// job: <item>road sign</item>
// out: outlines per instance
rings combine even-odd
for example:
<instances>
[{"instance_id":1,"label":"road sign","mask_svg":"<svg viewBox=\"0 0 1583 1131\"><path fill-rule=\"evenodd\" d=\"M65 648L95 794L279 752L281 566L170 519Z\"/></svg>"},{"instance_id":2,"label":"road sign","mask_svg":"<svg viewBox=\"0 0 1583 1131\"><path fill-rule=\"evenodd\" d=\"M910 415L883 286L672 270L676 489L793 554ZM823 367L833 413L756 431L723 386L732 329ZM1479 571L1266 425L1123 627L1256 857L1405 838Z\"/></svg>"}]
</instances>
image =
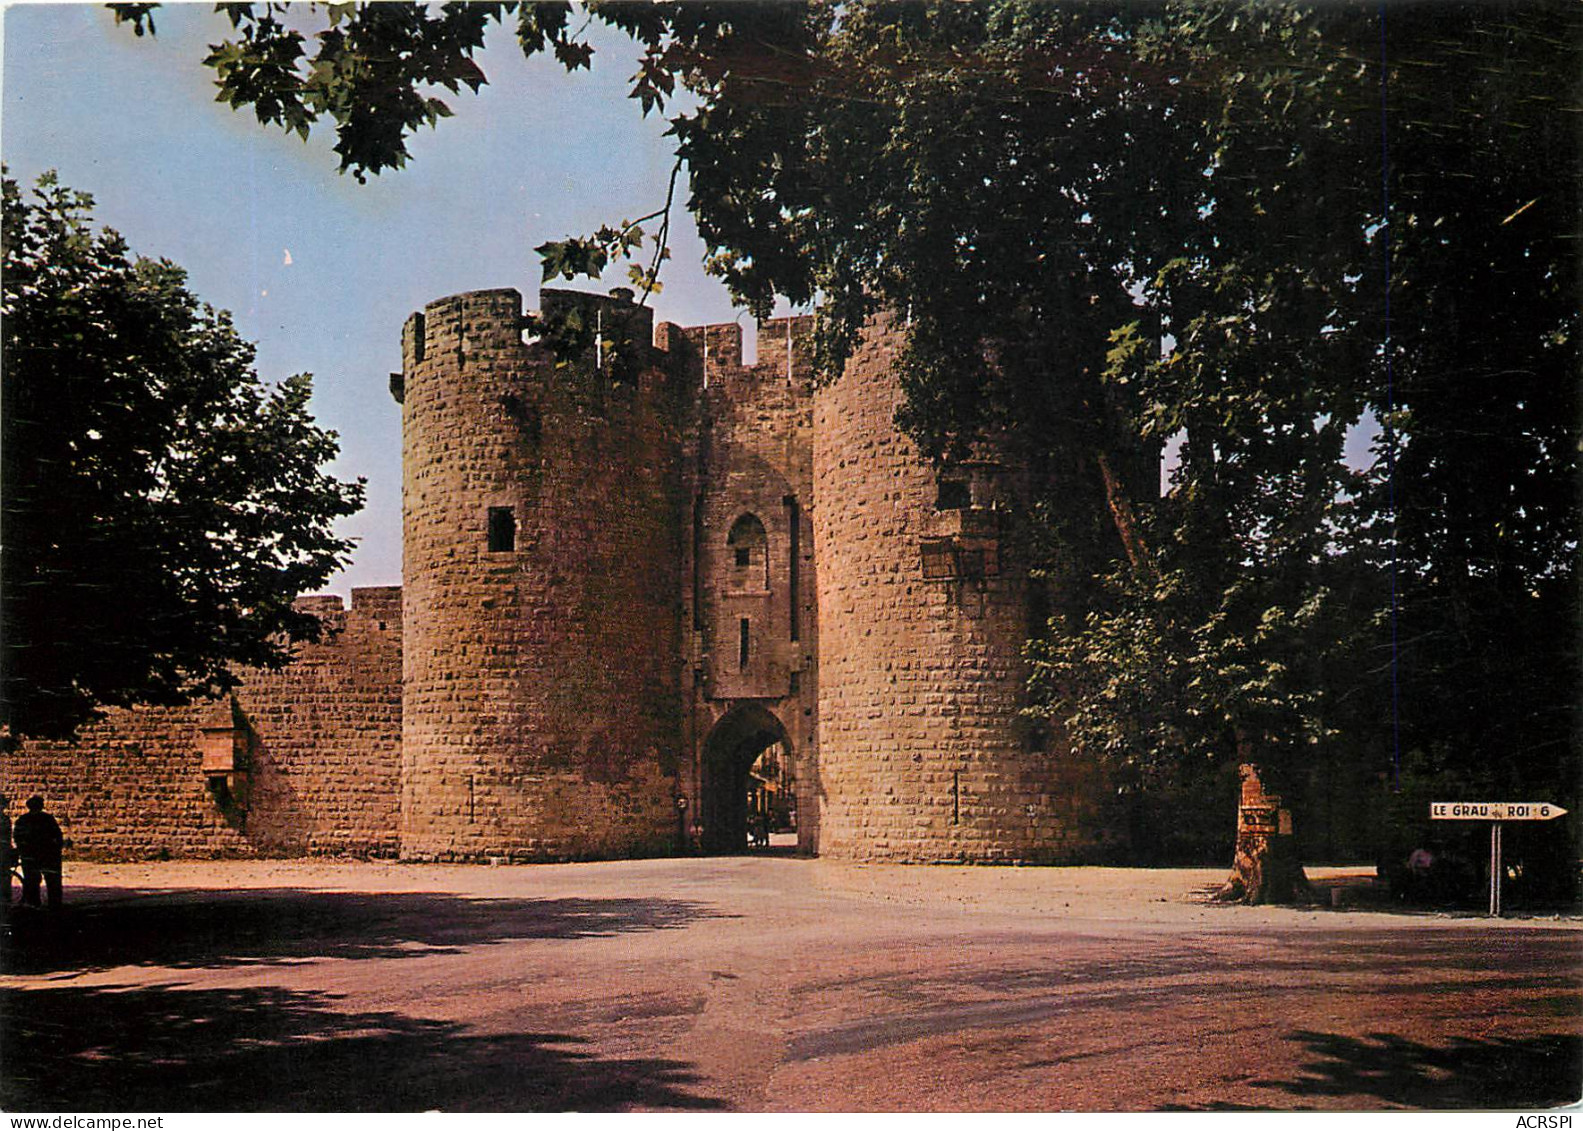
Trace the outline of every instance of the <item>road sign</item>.
<instances>
[{"instance_id":1,"label":"road sign","mask_svg":"<svg viewBox=\"0 0 1583 1131\"><path fill-rule=\"evenodd\" d=\"M1491 822L1490 894L1489 913L1493 918L1499 916L1501 907L1501 880L1504 869L1502 861L1502 822L1516 820L1538 821L1555 819L1568 811L1551 803L1525 802L1431 802L1431 819L1446 820L1487 820Z\"/></svg>"},{"instance_id":2,"label":"road sign","mask_svg":"<svg viewBox=\"0 0 1583 1131\"><path fill-rule=\"evenodd\" d=\"M1527 802L1431 802L1431 819L1508 821L1513 820L1550 820L1566 814L1568 810L1551 803Z\"/></svg>"}]
</instances>

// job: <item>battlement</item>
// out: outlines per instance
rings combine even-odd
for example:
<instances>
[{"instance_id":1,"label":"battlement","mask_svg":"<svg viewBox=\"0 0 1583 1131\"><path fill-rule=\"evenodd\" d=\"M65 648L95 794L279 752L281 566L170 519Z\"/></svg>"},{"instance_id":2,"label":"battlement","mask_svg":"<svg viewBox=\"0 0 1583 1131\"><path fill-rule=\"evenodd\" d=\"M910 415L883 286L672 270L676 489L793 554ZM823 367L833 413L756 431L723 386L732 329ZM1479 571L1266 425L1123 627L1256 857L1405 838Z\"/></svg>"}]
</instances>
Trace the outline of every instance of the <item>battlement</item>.
<instances>
[{"instance_id":1,"label":"battlement","mask_svg":"<svg viewBox=\"0 0 1583 1131\"><path fill-rule=\"evenodd\" d=\"M812 339L815 319L811 314L761 320L758 324L758 357L754 372L764 378L778 377L791 382L811 380L814 371Z\"/></svg>"},{"instance_id":2,"label":"battlement","mask_svg":"<svg viewBox=\"0 0 1583 1131\"><path fill-rule=\"evenodd\" d=\"M687 386L719 384L727 375L741 371L742 347L741 326L734 322L685 327L667 321L658 327L655 337L655 346L669 356L673 369Z\"/></svg>"},{"instance_id":3,"label":"battlement","mask_svg":"<svg viewBox=\"0 0 1583 1131\"><path fill-rule=\"evenodd\" d=\"M573 316L618 351L650 345L669 357L672 370L686 384L707 387L734 382L781 379L795 384L811 380L813 373L813 315L799 315L762 320L758 324L758 359L751 367L743 363L742 327L737 321L685 327L667 321L655 326L652 308L636 302L631 288L618 287L605 294L560 288L542 288L538 318L551 321ZM446 353L460 366L472 355L520 345L529 322L520 292L512 287L459 293L435 300L408 317L403 327L403 375L392 375L392 391L398 402L404 399L404 380L418 364Z\"/></svg>"},{"instance_id":4,"label":"battlement","mask_svg":"<svg viewBox=\"0 0 1583 1131\"><path fill-rule=\"evenodd\" d=\"M310 613L316 616L325 617L343 612L344 608L343 598L336 594L300 596L293 603L294 611Z\"/></svg>"},{"instance_id":5,"label":"battlement","mask_svg":"<svg viewBox=\"0 0 1583 1131\"><path fill-rule=\"evenodd\" d=\"M481 354L495 355L525 346L524 332L533 324L533 317L524 312L522 294L512 287L459 293L427 303L423 310L409 316L403 328L403 374L392 376L392 392L398 402L404 401L406 380L419 364L441 360L460 369ZM544 323L574 319L582 329L598 337L602 344L589 349L592 358L607 350L641 364L646 362L654 334L652 309L635 302L632 289L618 287L605 294L553 288L540 289L538 319Z\"/></svg>"},{"instance_id":6,"label":"battlement","mask_svg":"<svg viewBox=\"0 0 1583 1131\"><path fill-rule=\"evenodd\" d=\"M373 616L399 618L402 606L402 590L400 586L382 586L355 588L351 591L351 611Z\"/></svg>"},{"instance_id":7,"label":"battlement","mask_svg":"<svg viewBox=\"0 0 1583 1131\"><path fill-rule=\"evenodd\" d=\"M399 634L401 628L402 608L402 591L400 586L356 588L352 590L349 610L340 594L318 594L299 597L292 603L295 610L312 614L324 621L329 633L319 643L324 644L332 643L335 636L351 622L365 623L377 626L377 630Z\"/></svg>"},{"instance_id":8,"label":"battlement","mask_svg":"<svg viewBox=\"0 0 1583 1131\"><path fill-rule=\"evenodd\" d=\"M426 304L423 311L409 316L403 331L403 364L407 373L423 361L449 354L458 366L465 365L468 357L486 351L496 351L520 345L523 319L521 294L514 287L466 292L445 297Z\"/></svg>"},{"instance_id":9,"label":"battlement","mask_svg":"<svg viewBox=\"0 0 1583 1131\"><path fill-rule=\"evenodd\" d=\"M630 288L616 287L606 295L565 289L541 289L539 316L547 322L572 316L579 318L584 328L595 331L600 339L619 352L625 352L632 356L634 346L645 353L654 339L652 308L634 302L634 293Z\"/></svg>"},{"instance_id":10,"label":"battlement","mask_svg":"<svg viewBox=\"0 0 1583 1131\"><path fill-rule=\"evenodd\" d=\"M758 323L758 359L751 367L743 364L742 327L736 321L688 327L662 322L655 334L655 346L670 357L673 366L686 383L707 388L734 383L776 380L799 383L811 380L813 373L812 338L814 318L809 314L763 320Z\"/></svg>"}]
</instances>

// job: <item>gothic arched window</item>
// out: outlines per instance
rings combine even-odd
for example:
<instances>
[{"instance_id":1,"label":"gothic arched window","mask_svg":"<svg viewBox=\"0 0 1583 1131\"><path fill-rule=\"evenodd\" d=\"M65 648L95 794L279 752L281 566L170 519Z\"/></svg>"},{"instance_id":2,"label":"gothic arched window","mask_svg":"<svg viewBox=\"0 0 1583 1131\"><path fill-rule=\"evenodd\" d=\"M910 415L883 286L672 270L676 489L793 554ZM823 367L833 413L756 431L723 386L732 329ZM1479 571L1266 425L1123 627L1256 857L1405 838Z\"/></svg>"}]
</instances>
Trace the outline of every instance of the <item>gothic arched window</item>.
<instances>
[{"instance_id":1,"label":"gothic arched window","mask_svg":"<svg viewBox=\"0 0 1583 1131\"><path fill-rule=\"evenodd\" d=\"M732 526L727 539L731 565L731 576L735 587L768 588L768 571L767 536L762 522L750 512L739 517Z\"/></svg>"}]
</instances>

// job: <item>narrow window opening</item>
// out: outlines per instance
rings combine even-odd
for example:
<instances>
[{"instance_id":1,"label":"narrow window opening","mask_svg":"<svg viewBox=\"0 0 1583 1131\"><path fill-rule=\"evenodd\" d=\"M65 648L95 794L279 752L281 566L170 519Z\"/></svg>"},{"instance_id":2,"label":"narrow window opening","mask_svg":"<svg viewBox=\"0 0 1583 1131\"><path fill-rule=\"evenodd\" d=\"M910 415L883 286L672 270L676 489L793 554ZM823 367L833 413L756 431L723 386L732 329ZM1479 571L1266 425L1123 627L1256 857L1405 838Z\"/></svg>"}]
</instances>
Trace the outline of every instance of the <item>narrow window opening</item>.
<instances>
[{"instance_id":1,"label":"narrow window opening","mask_svg":"<svg viewBox=\"0 0 1583 1131\"><path fill-rule=\"evenodd\" d=\"M743 546L736 548L735 555L736 565L739 567L748 567L751 563L751 551L748 547Z\"/></svg>"},{"instance_id":2,"label":"narrow window opening","mask_svg":"<svg viewBox=\"0 0 1583 1131\"><path fill-rule=\"evenodd\" d=\"M704 627L703 608L703 591L702 558L704 542L704 528L703 495L695 495L693 506L692 552L692 576L693 626L695 630L702 631Z\"/></svg>"},{"instance_id":3,"label":"narrow window opening","mask_svg":"<svg viewBox=\"0 0 1583 1131\"><path fill-rule=\"evenodd\" d=\"M795 497L788 495L783 498L788 525L789 541L789 566L788 575L790 640L799 641L800 616L800 507Z\"/></svg>"},{"instance_id":4,"label":"narrow window opening","mask_svg":"<svg viewBox=\"0 0 1583 1131\"><path fill-rule=\"evenodd\" d=\"M750 618L741 618L739 622L739 670L745 670L748 666L750 651Z\"/></svg>"},{"instance_id":5,"label":"narrow window opening","mask_svg":"<svg viewBox=\"0 0 1583 1131\"><path fill-rule=\"evenodd\" d=\"M489 552L510 552L515 550L516 536L516 526L514 508L509 507L491 507L488 511L487 543Z\"/></svg>"},{"instance_id":6,"label":"narrow window opening","mask_svg":"<svg viewBox=\"0 0 1583 1131\"><path fill-rule=\"evenodd\" d=\"M418 312L411 315L410 320L413 362L415 364L423 362L425 358L426 338L426 319L424 313Z\"/></svg>"}]
</instances>

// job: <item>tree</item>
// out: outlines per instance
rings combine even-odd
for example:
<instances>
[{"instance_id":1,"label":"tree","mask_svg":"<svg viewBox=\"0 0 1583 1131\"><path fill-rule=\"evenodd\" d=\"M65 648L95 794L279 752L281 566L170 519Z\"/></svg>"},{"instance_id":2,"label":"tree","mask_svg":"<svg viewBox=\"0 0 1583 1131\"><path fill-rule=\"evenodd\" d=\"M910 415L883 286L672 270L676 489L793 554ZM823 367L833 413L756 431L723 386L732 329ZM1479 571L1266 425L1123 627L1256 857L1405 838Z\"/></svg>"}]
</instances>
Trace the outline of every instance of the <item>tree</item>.
<instances>
[{"instance_id":1,"label":"tree","mask_svg":"<svg viewBox=\"0 0 1583 1131\"><path fill-rule=\"evenodd\" d=\"M1235 192L1218 187L1201 212L1199 259L1174 272L1198 291L1184 296L1169 276L1168 317L1185 331L1165 358L1119 341L1116 376L1134 381L1186 439L1172 494L1150 510L1145 528L1159 550L1161 581L1124 573L1078 635L1052 641L1040 677L1075 685L1073 724L1093 745L1122 753L1136 780L1169 776L1231 744L1214 727L1255 733L1262 758L1294 777L1318 757L1366 757L1385 770L1399 757L1474 790L1575 792L1577 441L1577 203L1554 187L1577 179L1577 133L1557 107L1577 108L1583 32L1575 9L1459 5L1368 14L1341 9L1298 14L1296 39L1279 31L1282 13L1263 10L1256 44L1217 32L1212 50L1243 62L1208 105L1237 106L1238 90L1276 101L1279 116L1244 109L1203 125L1216 144L1211 182L1243 172ZM1338 427L1368 405L1391 429L1366 477L1341 465ZM1424 805L1380 846L1387 862L1431 835ZM1540 843L1556 866L1568 846L1552 834ZM1199 348L1224 327L1237 337Z\"/></svg>"},{"instance_id":2,"label":"tree","mask_svg":"<svg viewBox=\"0 0 1583 1131\"><path fill-rule=\"evenodd\" d=\"M1246 756L1279 780L1343 749L1390 764L1397 717L1409 742L1471 767L1491 754L1452 728L1438 706L1481 700L1491 646L1522 651L1524 677L1495 713L1546 766L1566 763L1578 663L1563 626L1575 623L1576 323L1576 200L1555 187L1576 181L1580 14L1570 5L1439 5L1427 10L1255 4L814 3L799 4L584 4L587 13L629 33L639 49L632 93L648 113L685 89L692 106L670 118L711 265L740 301L762 314L776 295L820 303L819 362L835 373L876 308L908 312L903 424L935 460L958 460L985 436L1020 446L1047 487L1045 571L1056 599L1052 636L1033 645L1035 691L1084 749L1108 762L1120 786L1145 793ZM568 69L591 63L568 3L330 8L312 59L285 6L224 5L238 36L209 57L224 98L290 130L333 118L343 169L360 175L403 163L406 132L449 111L419 89L482 83L472 56L486 22L514 17L523 53L551 52ZM547 275L596 274L613 253L637 247L627 227L543 246ZM1365 476L1343 458L1348 432L1371 418L1385 423L1380 462ZM1483 476L1475 415L1501 422L1497 475ZM1147 454L1180 442L1170 495L1157 499ZM1390 691L1399 671L1424 705L1402 708ZM118 6L141 32L150 6ZM1430 503L1409 515L1390 493ZM1524 722L1539 703L1549 730Z\"/></svg>"},{"instance_id":3,"label":"tree","mask_svg":"<svg viewBox=\"0 0 1583 1131\"><path fill-rule=\"evenodd\" d=\"M317 637L318 619L291 608L296 595L319 586L347 561L351 543L332 534L331 523L361 506L362 483L341 483L319 470L337 451L334 435L316 427L308 413L310 379L304 374L268 388L252 372L253 348L236 334L228 315L202 304L186 290L184 272L166 260L133 259L119 234L91 228L91 198L63 187L48 173L27 198L11 178L4 179L3 270L3 557L3 722L7 739L68 736L103 705L178 704L234 687L238 666L279 667L289 660L291 641Z\"/></svg>"},{"instance_id":4,"label":"tree","mask_svg":"<svg viewBox=\"0 0 1583 1131\"><path fill-rule=\"evenodd\" d=\"M1412 793L1428 779L1460 779L1474 795L1577 797L1583 769L1579 746L1578 547L1583 305L1580 301L1579 110L1583 103L1583 14L1573 5L1488 5L1452 8L1452 22L1412 7L1392 13L1386 32L1396 64L1390 94L1392 274L1391 419L1399 439L1391 468L1380 468L1365 506L1386 518L1370 530L1369 554L1393 575L1397 609L1393 744L1400 752L1402 789ZM1506 854L1536 897L1571 896L1581 836L1575 821L1569 839L1560 827L1509 831ZM1397 853L1456 832L1431 828L1418 804L1401 827Z\"/></svg>"}]
</instances>

